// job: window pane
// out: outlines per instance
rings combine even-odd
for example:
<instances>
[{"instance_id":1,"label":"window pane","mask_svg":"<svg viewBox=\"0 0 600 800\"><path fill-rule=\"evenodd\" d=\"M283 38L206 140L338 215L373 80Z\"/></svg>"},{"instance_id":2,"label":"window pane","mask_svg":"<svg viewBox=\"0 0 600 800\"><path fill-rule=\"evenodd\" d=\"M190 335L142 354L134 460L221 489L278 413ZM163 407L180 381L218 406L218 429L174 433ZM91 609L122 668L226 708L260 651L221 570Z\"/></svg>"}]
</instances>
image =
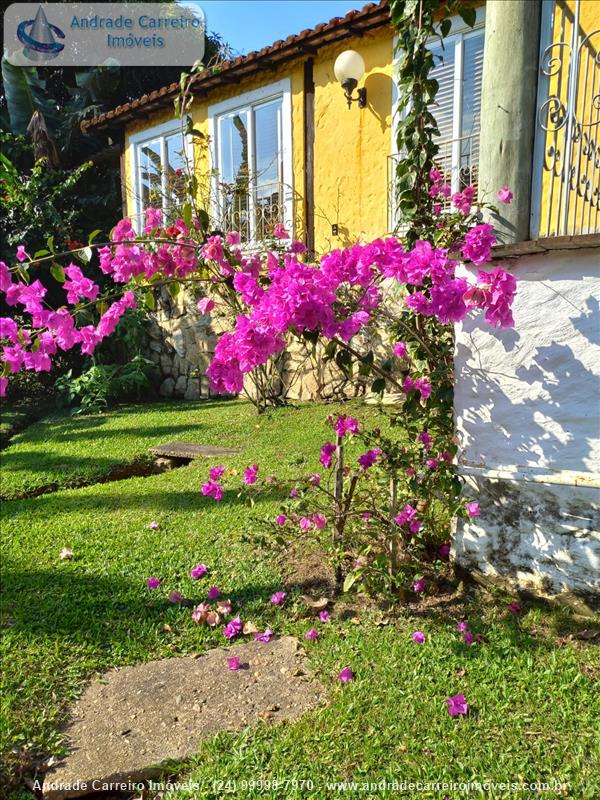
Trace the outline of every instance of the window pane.
<instances>
[{"instance_id":1,"label":"window pane","mask_svg":"<svg viewBox=\"0 0 600 800\"><path fill-rule=\"evenodd\" d=\"M255 107L254 111L255 159L256 180L255 185L256 237L264 238L268 228L283 220L281 176L281 117L282 101L278 100L267 104Z\"/></svg>"},{"instance_id":2,"label":"window pane","mask_svg":"<svg viewBox=\"0 0 600 800\"><path fill-rule=\"evenodd\" d=\"M160 142L159 139L142 144L138 146L139 184L139 197L142 210L150 206L162 208L161 167Z\"/></svg>"},{"instance_id":3,"label":"window pane","mask_svg":"<svg viewBox=\"0 0 600 800\"><path fill-rule=\"evenodd\" d=\"M430 77L438 81L439 86L434 103L430 109L436 119L440 135L439 141L443 142L452 139L453 135L454 83L455 57L455 45L453 41L447 42L443 50L440 44L431 48L434 55L434 67L430 72Z\"/></svg>"},{"instance_id":4,"label":"window pane","mask_svg":"<svg viewBox=\"0 0 600 800\"><path fill-rule=\"evenodd\" d=\"M249 185L248 152L248 113L245 109L232 114L221 117L219 121L219 170L220 192L223 215L223 224L226 229L239 230L244 236L248 236L249 224L249 199L248 195Z\"/></svg>"},{"instance_id":5,"label":"window pane","mask_svg":"<svg viewBox=\"0 0 600 800\"><path fill-rule=\"evenodd\" d=\"M167 212L174 210L180 206L185 200L185 179L187 166L183 149L184 146L181 133L177 133L165 138L166 162L164 166L165 172L166 194L166 206Z\"/></svg>"}]
</instances>

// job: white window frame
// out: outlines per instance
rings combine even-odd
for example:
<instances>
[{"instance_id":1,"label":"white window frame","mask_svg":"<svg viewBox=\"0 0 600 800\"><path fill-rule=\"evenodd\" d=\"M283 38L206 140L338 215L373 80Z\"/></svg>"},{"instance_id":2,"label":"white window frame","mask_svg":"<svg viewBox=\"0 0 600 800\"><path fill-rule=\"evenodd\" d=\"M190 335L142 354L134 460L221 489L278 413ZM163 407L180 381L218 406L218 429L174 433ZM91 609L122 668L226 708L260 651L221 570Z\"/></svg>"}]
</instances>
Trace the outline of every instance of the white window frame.
<instances>
[{"instance_id":1,"label":"white window frame","mask_svg":"<svg viewBox=\"0 0 600 800\"><path fill-rule=\"evenodd\" d=\"M291 80L286 78L255 90L236 95L223 101L208 106L208 119L211 166L211 215L214 220L222 220L221 196L219 189L220 178L218 153L220 148L218 119L223 115L278 99L282 100L281 127L281 151L283 204L285 219L279 220L288 226L293 226L293 181ZM248 148L250 163L250 182L255 179L254 123L250 123L248 133ZM255 219L253 194L251 191L249 200L250 242L255 241L254 232Z\"/></svg>"},{"instance_id":2,"label":"white window frame","mask_svg":"<svg viewBox=\"0 0 600 800\"><path fill-rule=\"evenodd\" d=\"M142 196L139 169L139 150L144 144L160 140L161 166L162 171L161 180L162 203L163 213L167 213L166 200L166 173L164 166L166 159L166 139L176 134L182 137L184 151L186 160L192 170L194 169L193 150L193 140L190 134L182 134L182 122L179 118L146 129L130 136L128 145L130 164L130 178L132 190L131 195L133 202L133 212L132 216L136 223L144 224L144 210L142 206Z\"/></svg>"},{"instance_id":3,"label":"white window frame","mask_svg":"<svg viewBox=\"0 0 600 800\"><path fill-rule=\"evenodd\" d=\"M464 41L480 33L482 29L485 30L485 6L481 6L476 9L476 20L472 28L466 25L459 15L455 15L450 19L451 23L450 31L443 41L445 46L452 45L455 49L452 142L453 140L452 167L452 192L459 191L459 170L455 168L460 162L461 113L456 110L462 109L463 85L462 85ZM390 155L395 155L397 151L396 136L395 109L398 98L398 82L399 58L396 54L398 38L394 37L394 45L392 106L391 143ZM439 43L439 38L432 38L429 43L434 44Z\"/></svg>"}]
</instances>

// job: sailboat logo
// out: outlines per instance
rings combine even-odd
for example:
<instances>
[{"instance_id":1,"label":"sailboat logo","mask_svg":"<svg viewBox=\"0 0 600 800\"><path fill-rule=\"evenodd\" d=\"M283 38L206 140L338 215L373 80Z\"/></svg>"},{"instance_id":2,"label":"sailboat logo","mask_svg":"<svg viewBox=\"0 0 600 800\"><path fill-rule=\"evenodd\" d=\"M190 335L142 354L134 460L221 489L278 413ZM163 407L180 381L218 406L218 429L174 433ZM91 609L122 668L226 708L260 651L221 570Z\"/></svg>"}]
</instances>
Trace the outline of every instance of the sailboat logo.
<instances>
[{"instance_id":1,"label":"sailboat logo","mask_svg":"<svg viewBox=\"0 0 600 800\"><path fill-rule=\"evenodd\" d=\"M17 30L17 37L24 46L23 53L27 58L33 61L39 61L53 59L64 49L64 45L55 40L55 36L61 39L65 38L64 31L49 22L42 7L40 6L34 19L26 20L20 23Z\"/></svg>"}]
</instances>

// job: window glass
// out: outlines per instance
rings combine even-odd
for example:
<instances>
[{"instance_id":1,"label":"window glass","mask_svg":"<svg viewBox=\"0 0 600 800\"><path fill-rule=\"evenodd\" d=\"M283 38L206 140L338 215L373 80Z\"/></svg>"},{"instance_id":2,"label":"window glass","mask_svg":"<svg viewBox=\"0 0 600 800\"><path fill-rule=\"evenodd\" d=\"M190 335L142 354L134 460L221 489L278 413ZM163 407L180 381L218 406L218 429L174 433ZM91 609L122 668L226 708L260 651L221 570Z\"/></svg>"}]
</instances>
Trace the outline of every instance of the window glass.
<instances>
[{"instance_id":1,"label":"window glass","mask_svg":"<svg viewBox=\"0 0 600 800\"><path fill-rule=\"evenodd\" d=\"M178 208L185 199L185 179L187 166L185 156L183 149L184 145L181 133L176 133L165 138L165 152L166 162L164 166L165 178L165 182L166 206L168 211Z\"/></svg>"},{"instance_id":2,"label":"window glass","mask_svg":"<svg viewBox=\"0 0 600 800\"><path fill-rule=\"evenodd\" d=\"M272 226L282 219L281 197L282 193L281 180L281 152L280 141L281 99L275 102L256 107L254 111L255 139L255 201L256 219L255 223L256 235L259 239L264 237L268 226Z\"/></svg>"},{"instance_id":3,"label":"window glass","mask_svg":"<svg viewBox=\"0 0 600 800\"><path fill-rule=\"evenodd\" d=\"M139 179L139 196L142 210L150 206L162 207L161 146L160 139L144 143L138 147Z\"/></svg>"},{"instance_id":4,"label":"window glass","mask_svg":"<svg viewBox=\"0 0 600 800\"><path fill-rule=\"evenodd\" d=\"M224 228L239 230L244 236L248 236L249 222L249 201L248 192L249 186L248 113L245 109L223 116L219 119L219 145L220 159L219 170L221 201L223 217Z\"/></svg>"}]
</instances>

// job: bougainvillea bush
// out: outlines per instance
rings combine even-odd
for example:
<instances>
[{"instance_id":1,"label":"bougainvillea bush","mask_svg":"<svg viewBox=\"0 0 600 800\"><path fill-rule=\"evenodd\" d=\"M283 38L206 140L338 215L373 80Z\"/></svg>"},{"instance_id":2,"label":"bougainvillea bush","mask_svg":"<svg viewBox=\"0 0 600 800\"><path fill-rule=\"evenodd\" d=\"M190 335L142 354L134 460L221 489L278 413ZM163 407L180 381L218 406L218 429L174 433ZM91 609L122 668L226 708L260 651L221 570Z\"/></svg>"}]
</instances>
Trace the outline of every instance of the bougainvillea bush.
<instances>
[{"instance_id":1,"label":"bougainvillea bush","mask_svg":"<svg viewBox=\"0 0 600 800\"><path fill-rule=\"evenodd\" d=\"M434 504L440 503L447 516L479 512L460 496L460 484L451 465L456 451L452 428L452 329L468 314L479 314L483 326L513 326L511 307L516 291L515 278L500 267L486 268L495 239L491 225L482 222L472 186L452 196L453 212L442 214L442 202L452 193L441 172L430 170L431 223L411 248L394 236L326 253L317 263L311 263L301 242L291 240L284 224L277 224L259 252L245 250L237 232L211 236L189 203L173 225L165 224L160 209L147 208L143 230L139 231L128 217L118 222L108 243L82 246L61 257L50 250L30 254L25 243L18 246L13 266L0 263L0 289L17 316L1 318L2 364L1 391L5 392L11 376L23 370L48 371L57 353L75 348L88 355L107 337L112 335L125 311L143 302L153 308L155 291L166 285L173 295L185 284L203 288L199 310L221 315L226 324L207 372L213 391L226 394L243 393L247 378L268 367L296 337L324 351L350 378L359 374L377 396L392 391L400 401L391 411L393 423L401 426L409 445L401 447L374 431L362 431L359 420L333 420L333 440L324 443L321 462L334 473L328 509L301 509L289 519L305 531L332 527L331 543L341 581L342 564L365 583L384 573L393 588L410 580L414 591L422 591L427 581L414 570L417 562L444 533L432 524ZM35 275L40 264L50 262L52 278L62 284L66 301L59 308L49 308L45 301L48 289ZM366 449L356 465L344 464L344 436L362 435ZM103 293L85 269L96 249L100 270L111 279L111 291ZM369 347L383 327L391 335L389 352L382 356ZM210 481L205 492L219 500L218 481ZM474 276L462 268L465 260L479 267ZM499 200L510 201L510 193L503 186Z\"/></svg>"}]
</instances>

